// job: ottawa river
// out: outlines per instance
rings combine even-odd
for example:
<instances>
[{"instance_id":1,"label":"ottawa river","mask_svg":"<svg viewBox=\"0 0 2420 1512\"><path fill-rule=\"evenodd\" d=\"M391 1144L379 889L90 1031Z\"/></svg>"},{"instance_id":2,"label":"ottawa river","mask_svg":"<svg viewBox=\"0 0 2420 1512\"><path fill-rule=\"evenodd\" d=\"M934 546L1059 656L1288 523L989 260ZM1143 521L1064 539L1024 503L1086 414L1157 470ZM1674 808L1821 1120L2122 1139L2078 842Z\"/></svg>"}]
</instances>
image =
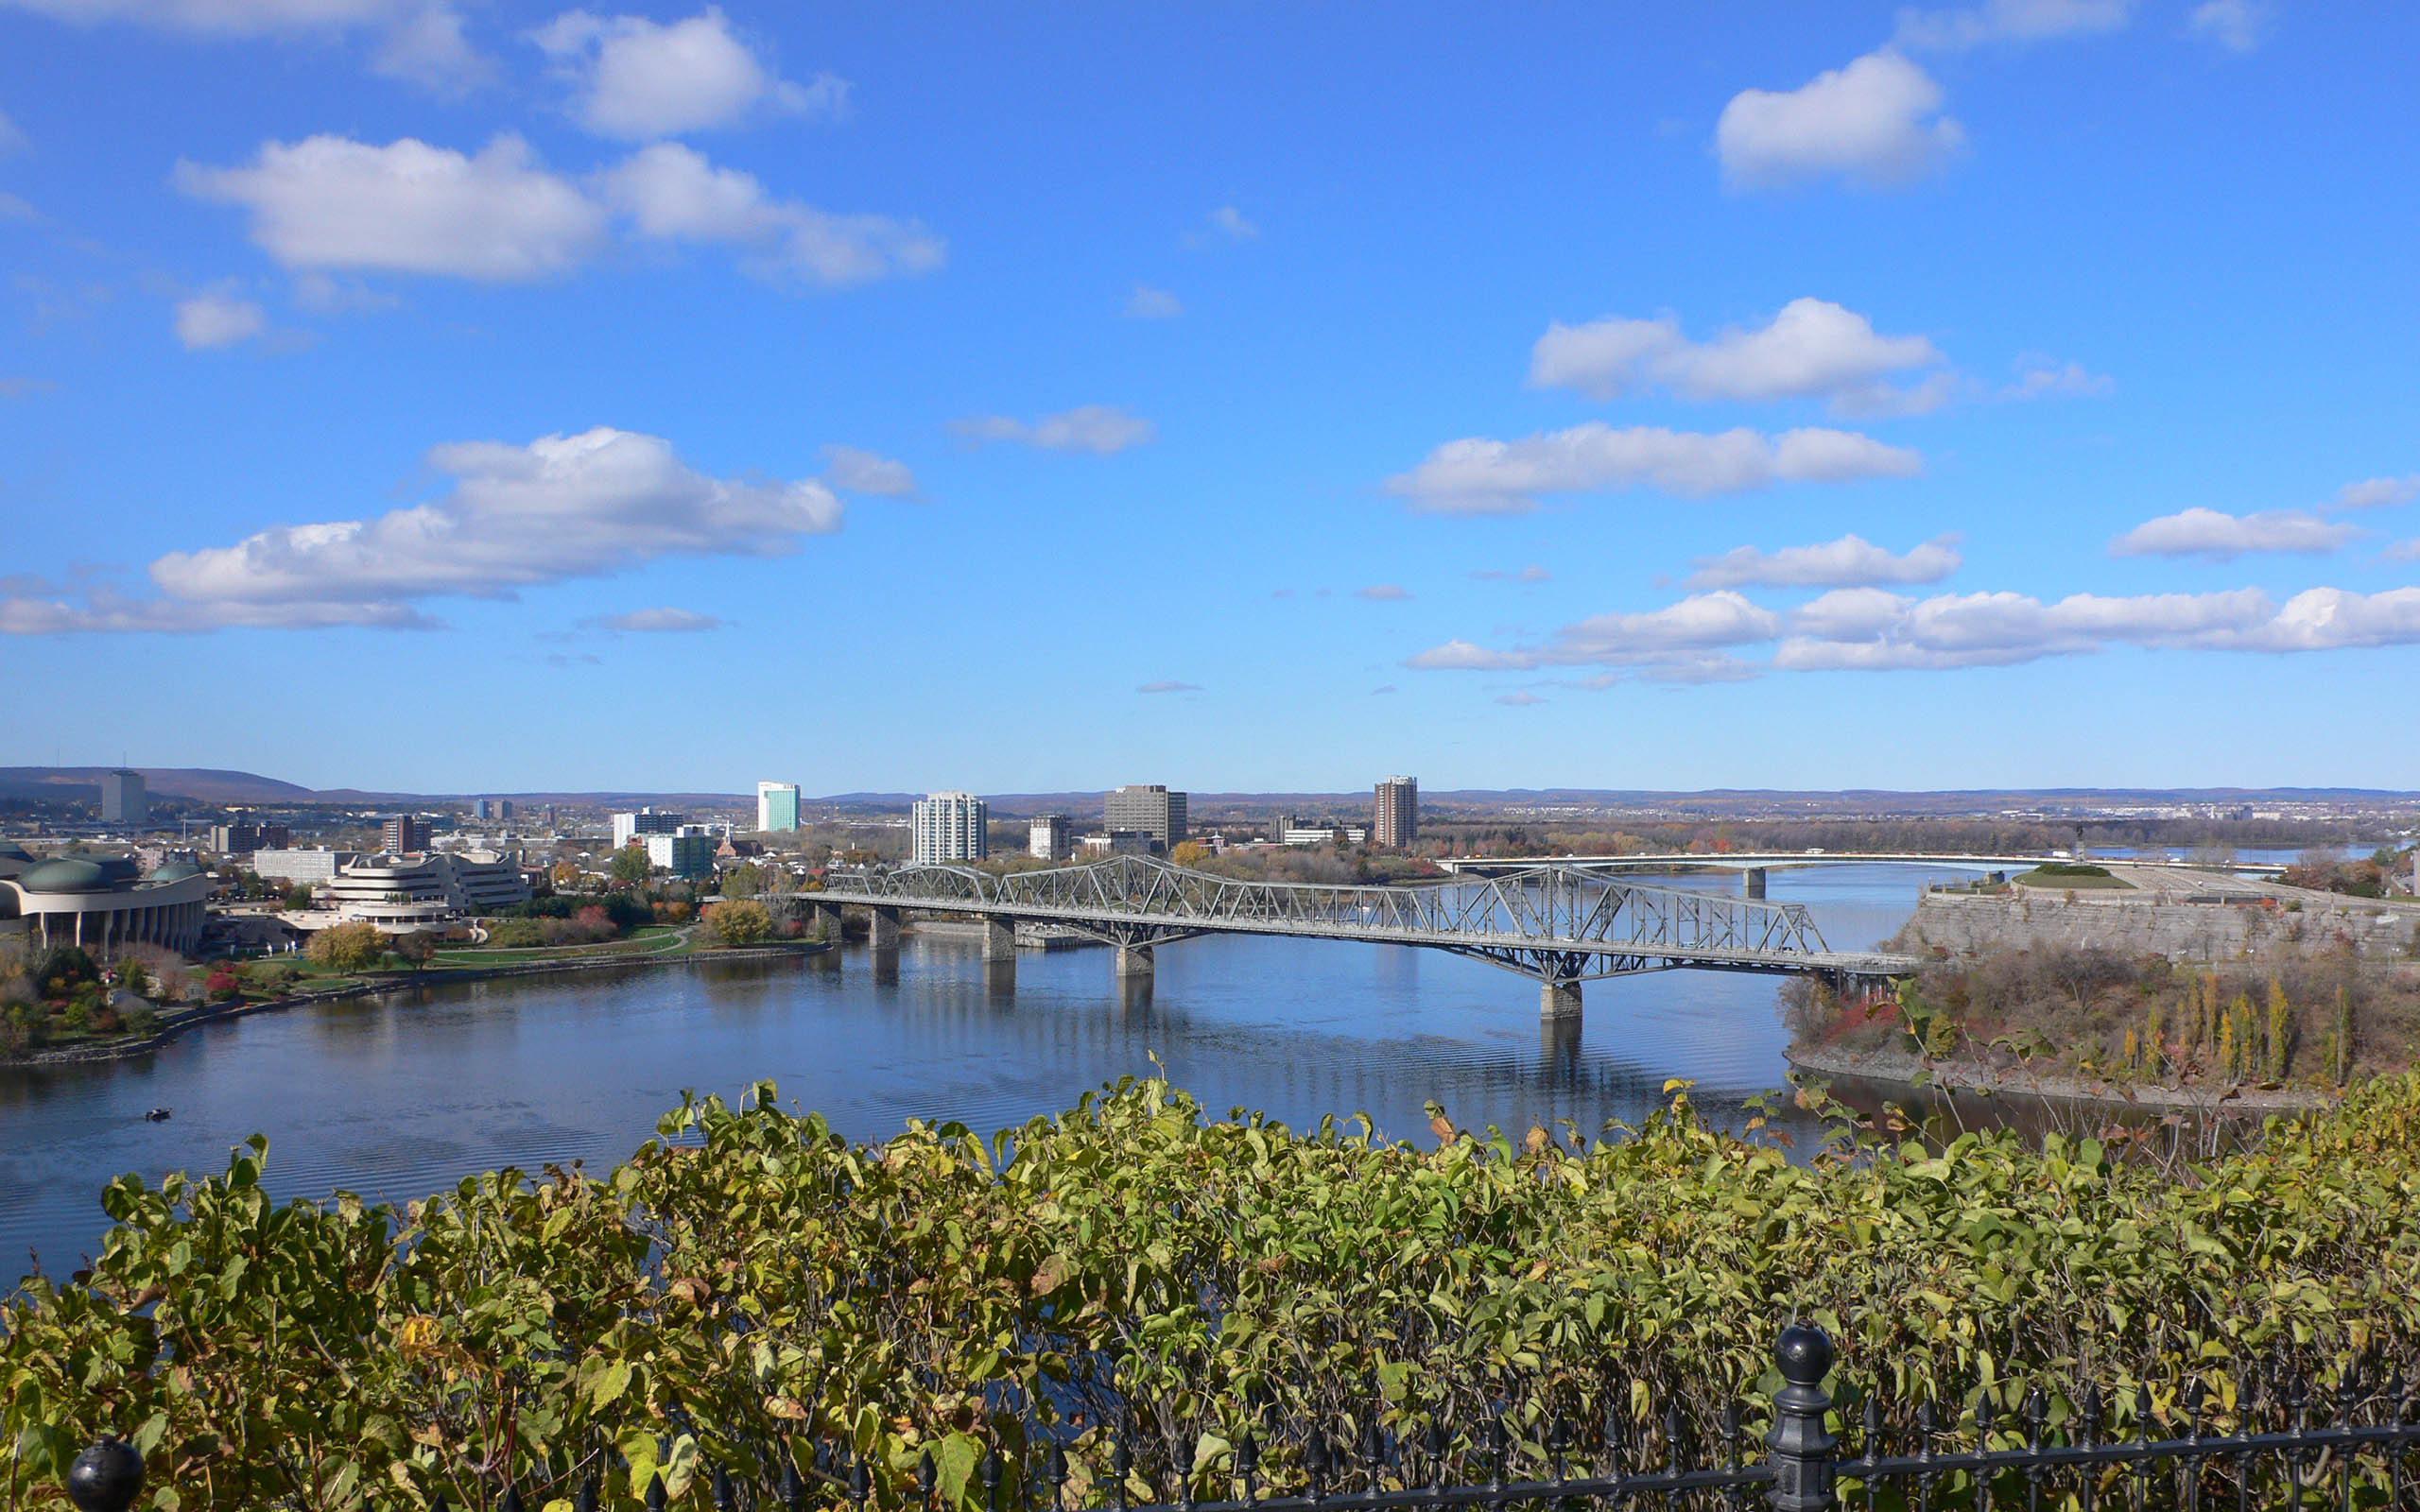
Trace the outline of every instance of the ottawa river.
<instances>
[{"instance_id":1,"label":"ottawa river","mask_svg":"<svg viewBox=\"0 0 2420 1512\"><path fill-rule=\"evenodd\" d=\"M0 1072L0 1276L13 1280L36 1254L44 1272L61 1278L96 1248L107 1227L97 1194L115 1175L223 1171L228 1148L256 1130L271 1142L266 1184L278 1195L323 1196L339 1188L400 1204L487 1169L583 1160L599 1172L631 1153L686 1088L735 1099L757 1078L856 1140L888 1137L908 1118L956 1119L984 1133L1068 1107L1083 1090L1160 1065L1217 1114L1242 1104L1304 1127L1324 1115L1368 1111L1384 1134L1428 1141L1425 1100L1435 1098L1461 1126L1509 1131L1566 1118L1587 1134L1652 1110L1668 1077L1696 1080L1699 1105L1718 1120L1737 1121L1743 1100L1784 1085L1786 1038L1773 977L1685 970L1587 984L1582 1026L1542 1027L1534 981L1441 952L1319 940L1209 936L1162 948L1148 998L1120 993L1106 949L1020 953L1011 993L988 988L975 940L912 936L881 979L862 945L825 960L712 963L474 984L268 1013L192 1031L140 1060ZM1868 949L1906 922L1925 884L1974 875L1928 867L1841 865L1771 873L1772 900L1804 902L1834 949ZM1737 894L1736 876L1701 875L1676 885ZM174 1110L162 1125L142 1118L155 1105Z\"/></svg>"}]
</instances>

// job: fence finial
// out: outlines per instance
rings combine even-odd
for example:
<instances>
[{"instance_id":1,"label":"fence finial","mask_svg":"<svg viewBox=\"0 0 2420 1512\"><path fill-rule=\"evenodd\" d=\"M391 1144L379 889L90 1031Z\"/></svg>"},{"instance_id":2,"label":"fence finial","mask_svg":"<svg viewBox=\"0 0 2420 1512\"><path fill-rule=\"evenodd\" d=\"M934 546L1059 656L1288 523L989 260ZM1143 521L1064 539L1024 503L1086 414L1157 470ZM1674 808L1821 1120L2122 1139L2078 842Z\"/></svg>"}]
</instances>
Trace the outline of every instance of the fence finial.
<instances>
[{"instance_id":1,"label":"fence finial","mask_svg":"<svg viewBox=\"0 0 2420 1512\"><path fill-rule=\"evenodd\" d=\"M80 1512L127 1512L141 1490L144 1475L142 1456L130 1444L108 1435L82 1451L72 1463L66 1478L67 1494Z\"/></svg>"},{"instance_id":2,"label":"fence finial","mask_svg":"<svg viewBox=\"0 0 2420 1512\"><path fill-rule=\"evenodd\" d=\"M1801 1322L1785 1329L1776 1341L1774 1359L1786 1383L1774 1396L1773 1423L1766 1441L1772 1452L1773 1478L1769 1499L1774 1512L1831 1512L1835 1507L1835 1452L1838 1442L1826 1430L1825 1416L1832 1403L1822 1385L1835 1360L1832 1344L1820 1329Z\"/></svg>"}]
</instances>

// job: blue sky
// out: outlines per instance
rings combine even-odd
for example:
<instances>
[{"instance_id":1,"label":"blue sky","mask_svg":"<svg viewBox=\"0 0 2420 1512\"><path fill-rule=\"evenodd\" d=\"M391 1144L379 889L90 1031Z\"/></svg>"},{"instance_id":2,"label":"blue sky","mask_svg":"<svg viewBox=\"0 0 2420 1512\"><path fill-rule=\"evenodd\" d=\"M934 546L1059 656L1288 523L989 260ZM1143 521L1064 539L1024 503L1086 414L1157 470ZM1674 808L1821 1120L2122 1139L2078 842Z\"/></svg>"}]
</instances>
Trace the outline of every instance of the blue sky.
<instances>
[{"instance_id":1,"label":"blue sky","mask_svg":"<svg viewBox=\"0 0 2420 1512\"><path fill-rule=\"evenodd\" d=\"M460 791L580 787L1052 790L1155 780L1198 790L1350 788L1404 770L1431 786L2420 785L2420 384L2413 9L2223 0L1990 0L1975 7L662 7L635 11L439 0L0 0L0 650L9 670L0 759L246 767L308 783Z\"/></svg>"}]
</instances>

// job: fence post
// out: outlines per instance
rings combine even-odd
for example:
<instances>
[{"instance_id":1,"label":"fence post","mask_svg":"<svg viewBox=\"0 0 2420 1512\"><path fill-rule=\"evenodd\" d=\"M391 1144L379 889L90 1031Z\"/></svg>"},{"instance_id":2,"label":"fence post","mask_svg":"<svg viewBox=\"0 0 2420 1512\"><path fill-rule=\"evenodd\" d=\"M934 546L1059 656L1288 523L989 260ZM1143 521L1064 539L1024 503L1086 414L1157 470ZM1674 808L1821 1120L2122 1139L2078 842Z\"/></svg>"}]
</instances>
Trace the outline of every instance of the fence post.
<instances>
[{"instance_id":1,"label":"fence post","mask_svg":"<svg viewBox=\"0 0 2420 1512\"><path fill-rule=\"evenodd\" d=\"M1808 1324L1793 1324L1779 1334L1773 1356L1786 1383L1774 1396L1773 1424L1766 1438L1774 1473L1769 1499L1773 1512L1832 1512L1836 1506L1835 1479L1837 1439L1826 1431L1825 1417L1831 1403L1821 1384L1834 1363L1834 1348L1822 1331Z\"/></svg>"}]
</instances>

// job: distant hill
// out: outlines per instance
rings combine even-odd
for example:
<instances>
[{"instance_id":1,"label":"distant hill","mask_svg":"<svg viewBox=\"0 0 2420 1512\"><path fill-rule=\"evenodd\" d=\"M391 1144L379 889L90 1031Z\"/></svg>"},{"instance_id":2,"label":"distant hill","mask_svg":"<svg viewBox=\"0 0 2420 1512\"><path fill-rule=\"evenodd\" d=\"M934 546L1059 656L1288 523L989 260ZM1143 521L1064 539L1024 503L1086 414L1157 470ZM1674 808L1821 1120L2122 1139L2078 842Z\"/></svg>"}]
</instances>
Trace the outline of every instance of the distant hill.
<instances>
[{"instance_id":1,"label":"distant hill","mask_svg":"<svg viewBox=\"0 0 2420 1512\"><path fill-rule=\"evenodd\" d=\"M290 804L313 801L313 791L298 785L247 772L214 769L131 767L144 777L147 790L154 795L183 798L205 802L233 804ZM115 767L0 767L0 799L44 799L56 801L98 801L101 778Z\"/></svg>"}]
</instances>

